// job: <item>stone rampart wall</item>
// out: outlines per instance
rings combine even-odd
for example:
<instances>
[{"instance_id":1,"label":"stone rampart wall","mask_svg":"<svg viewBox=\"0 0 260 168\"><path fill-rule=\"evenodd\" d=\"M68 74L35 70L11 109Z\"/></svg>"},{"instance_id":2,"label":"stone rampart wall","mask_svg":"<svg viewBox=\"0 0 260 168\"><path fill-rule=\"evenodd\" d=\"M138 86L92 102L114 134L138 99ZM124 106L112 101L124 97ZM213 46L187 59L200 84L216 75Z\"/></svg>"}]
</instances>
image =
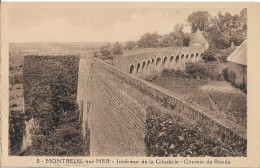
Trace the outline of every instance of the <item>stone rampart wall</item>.
<instances>
[{"instance_id":1,"label":"stone rampart wall","mask_svg":"<svg viewBox=\"0 0 260 168\"><path fill-rule=\"evenodd\" d=\"M87 126L90 131L90 156L145 156L145 145L144 140L145 132L146 108L149 106L154 105L162 110L171 113L177 114L187 121L194 121L201 126L203 131L208 135L213 136L223 142L228 143L246 143L246 130L242 128L237 127L234 123L224 122L217 118L210 116L196 104L188 103L177 97L170 91L131 75L119 70L112 66L107 64L100 60L96 59L89 59L83 67L89 66L88 72L85 72L80 70L79 79L85 75L88 74L88 81L79 83L79 90L86 95L79 97L78 102L89 105L82 109L87 122ZM88 84L87 90L81 88Z\"/></svg>"},{"instance_id":2,"label":"stone rampart wall","mask_svg":"<svg viewBox=\"0 0 260 168\"><path fill-rule=\"evenodd\" d=\"M246 129L239 127L233 123L227 121L223 122L219 119L208 116L206 112L197 104L193 103L189 103L177 97L170 91L161 87L143 80L120 71L113 67L100 61L101 60L95 60L99 65L109 73L111 73L115 75L119 78L124 82L133 87L137 89L143 94L148 95L152 99L156 100L156 101L161 103L161 105L170 110L178 112L182 116L190 118L190 120L196 120L201 123L203 123L202 125L209 128L212 132L213 135L215 135L224 141L228 142L229 141L237 141L239 138L242 141L246 140Z\"/></svg>"}]
</instances>

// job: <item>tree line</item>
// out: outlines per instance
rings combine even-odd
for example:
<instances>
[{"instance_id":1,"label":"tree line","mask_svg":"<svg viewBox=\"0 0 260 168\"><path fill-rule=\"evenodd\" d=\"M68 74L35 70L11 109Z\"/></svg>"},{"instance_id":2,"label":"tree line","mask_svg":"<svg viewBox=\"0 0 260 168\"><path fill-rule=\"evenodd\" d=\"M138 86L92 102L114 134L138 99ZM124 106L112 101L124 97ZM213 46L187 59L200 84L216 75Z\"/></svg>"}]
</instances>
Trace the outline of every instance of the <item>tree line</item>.
<instances>
[{"instance_id":1,"label":"tree line","mask_svg":"<svg viewBox=\"0 0 260 168\"><path fill-rule=\"evenodd\" d=\"M195 12L188 16L188 21L191 25L191 29L194 33L198 28L202 31L206 38L209 42L211 47L215 47L219 49L224 49L229 48L232 42L236 45L238 46L239 45L246 39L247 35L247 9L245 8L239 14L231 15L228 11L224 14L220 12L219 12L217 16L211 17L211 15L206 11L199 11Z\"/></svg>"},{"instance_id":2,"label":"tree line","mask_svg":"<svg viewBox=\"0 0 260 168\"><path fill-rule=\"evenodd\" d=\"M123 54L123 50L131 50L135 48L145 48L168 47L175 47L188 46L193 33L199 29L200 29L205 37L209 43L210 49L226 49L231 46L231 42L232 43L237 46L241 44L247 37L247 9L245 8L238 14L233 15L228 12L224 13L219 12L217 16L212 17L208 11L197 11L192 13L188 16L187 21L191 27L191 33L184 32L184 24L174 26L173 31L167 34L160 35L156 32L150 33L151 32L146 33L137 41L128 41L124 46L117 42L112 48L110 43L100 48L100 52L103 56L108 58L114 55L119 55Z\"/></svg>"}]
</instances>

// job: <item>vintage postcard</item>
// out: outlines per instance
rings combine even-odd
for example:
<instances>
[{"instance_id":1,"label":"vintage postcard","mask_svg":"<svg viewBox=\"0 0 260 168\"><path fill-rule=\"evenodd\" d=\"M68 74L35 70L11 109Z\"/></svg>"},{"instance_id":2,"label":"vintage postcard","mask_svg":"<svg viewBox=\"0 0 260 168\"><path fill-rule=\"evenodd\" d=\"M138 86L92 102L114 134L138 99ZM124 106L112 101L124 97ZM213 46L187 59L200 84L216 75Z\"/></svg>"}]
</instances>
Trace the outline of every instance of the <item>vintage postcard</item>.
<instances>
[{"instance_id":1,"label":"vintage postcard","mask_svg":"<svg viewBox=\"0 0 260 168\"><path fill-rule=\"evenodd\" d=\"M260 62L259 49L260 3L221 3L131 2L108 2L46 3L42 2L20 3L1 3L1 148L1 167L8 167L260 167L260 135L259 110Z\"/></svg>"}]
</instances>

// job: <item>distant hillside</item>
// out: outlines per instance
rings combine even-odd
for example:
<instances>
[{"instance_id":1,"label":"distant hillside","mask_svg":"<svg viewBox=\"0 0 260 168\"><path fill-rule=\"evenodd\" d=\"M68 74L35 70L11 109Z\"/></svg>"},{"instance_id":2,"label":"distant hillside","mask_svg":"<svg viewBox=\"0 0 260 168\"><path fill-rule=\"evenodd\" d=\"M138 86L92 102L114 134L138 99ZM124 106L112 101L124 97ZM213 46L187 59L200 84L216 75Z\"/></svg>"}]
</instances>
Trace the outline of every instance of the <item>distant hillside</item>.
<instances>
[{"instance_id":1,"label":"distant hillside","mask_svg":"<svg viewBox=\"0 0 260 168\"><path fill-rule=\"evenodd\" d=\"M116 42L33 42L31 43L10 43L10 48L29 48L36 48L53 47L75 47L80 48L78 47L91 48L98 48L103 45L107 45L105 44L110 43L112 45ZM127 42L120 42L121 44L125 44Z\"/></svg>"}]
</instances>

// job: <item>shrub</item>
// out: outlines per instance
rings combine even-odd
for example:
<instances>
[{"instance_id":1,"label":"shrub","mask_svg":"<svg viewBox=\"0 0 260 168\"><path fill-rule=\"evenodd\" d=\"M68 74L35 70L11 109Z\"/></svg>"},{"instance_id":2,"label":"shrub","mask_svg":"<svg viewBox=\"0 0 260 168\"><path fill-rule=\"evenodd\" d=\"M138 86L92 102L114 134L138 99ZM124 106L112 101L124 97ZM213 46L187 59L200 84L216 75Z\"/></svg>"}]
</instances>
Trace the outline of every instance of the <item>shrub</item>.
<instances>
[{"instance_id":1,"label":"shrub","mask_svg":"<svg viewBox=\"0 0 260 168\"><path fill-rule=\"evenodd\" d=\"M22 143L23 139L23 131L25 126L23 120L24 122L24 115L22 111L16 111L12 110L10 111L9 122L9 151L10 155L18 155L21 148Z\"/></svg>"},{"instance_id":2,"label":"shrub","mask_svg":"<svg viewBox=\"0 0 260 168\"><path fill-rule=\"evenodd\" d=\"M128 41L126 45L125 44L125 49L130 50L131 50L136 47L136 42L134 41Z\"/></svg>"},{"instance_id":3,"label":"shrub","mask_svg":"<svg viewBox=\"0 0 260 168\"><path fill-rule=\"evenodd\" d=\"M117 42L113 47L112 49L112 53L115 55L122 55L123 53L122 45Z\"/></svg>"},{"instance_id":4,"label":"shrub","mask_svg":"<svg viewBox=\"0 0 260 168\"><path fill-rule=\"evenodd\" d=\"M160 35L159 36L157 32L154 33L147 33L142 36L140 40L137 41L137 45L141 48L151 48L158 47Z\"/></svg>"},{"instance_id":5,"label":"shrub","mask_svg":"<svg viewBox=\"0 0 260 168\"><path fill-rule=\"evenodd\" d=\"M54 132L50 136L46 136L38 135L33 137L33 142L32 147L28 150L22 155L28 155L32 154L34 155L55 156L80 156L85 155L86 151L87 149L88 151L88 145L83 142L81 135L81 131L79 127L76 126L78 125L72 124L65 124L67 125L62 125L56 128Z\"/></svg>"},{"instance_id":6,"label":"shrub","mask_svg":"<svg viewBox=\"0 0 260 168\"><path fill-rule=\"evenodd\" d=\"M13 104L9 107L17 107L19 105L15 104Z\"/></svg>"},{"instance_id":7,"label":"shrub","mask_svg":"<svg viewBox=\"0 0 260 168\"><path fill-rule=\"evenodd\" d=\"M109 60L113 59L113 56L116 55L121 55L123 54L123 50L122 45L117 42L113 47L112 49L110 46L110 44L102 46L100 49L101 56L99 56L100 59L105 60Z\"/></svg>"},{"instance_id":8,"label":"shrub","mask_svg":"<svg viewBox=\"0 0 260 168\"><path fill-rule=\"evenodd\" d=\"M227 62L227 57L237 48L235 47L229 47L229 48L222 50L220 50L218 58L220 62Z\"/></svg>"},{"instance_id":9,"label":"shrub","mask_svg":"<svg viewBox=\"0 0 260 168\"><path fill-rule=\"evenodd\" d=\"M203 53L203 55L202 59L207 62L213 61L217 61L218 60L214 57L218 51L219 50L213 47L210 48Z\"/></svg>"},{"instance_id":10,"label":"shrub","mask_svg":"<svg viewBox=\"0 0 260 168\"><path fill-rule=\"evenodd\" d=\"M98 55L97 51L94 51L93 56L93 57L97 57Z\"/></svg>"},{"instance_id":11,"label":"shrub","mask_svg":"<svg viewBox=\"0 0 260 168\"><path fill-rule=\"evenodd\" d=\"M165 69L164 71L163 69L162 77L168 76L177 77L188 77L188 76L184 71L178 70L171 70Z\"/></svg>"},{"instance_id":12,"label":"shrub","mask_svg":"<svg viewBox=\"0 0 260 168\"><path fill-rule=\"evenodd\" d=\"M103 57L105 58L111 55L111 50L109 45L105 46L102 46L100 49L100 51Z\"/></svg>"},{"instance_id":13,"label":"shrub","mask_svg":"<svg viewBox=\"0 0 260 168\"><path fill-rule=\"evenodd\" d=\"M190 77L194 78L207 79L209 76L210 78L209 73L206 68L205 66L202 66L198 64L188 63L186 67L185 73L186 71L187 75L188 73Z\"/></svg>"},{"instance_id":14,"label":"shrub","mask_svg":"<svg viewBox=\"0 0 260 168\"><path fill-rule=\"evenodd\" d=\"M150 82L157 78L157 75L148 75L150 76L146 76L145 79L146 80Z\"/></svg>"},{"instance_id":15,"label":"shrub","mask_svg":"<svg viewBox=\"0 0 260 168\"><path fill-rule=\"evenodd\" d=\"M229 82L235 87L241 90L245 93L247 93L247 89L245 85L246 84L240 84L239 86L230 81L228 77L228 70L226 67L223 71L223 79Z\"/></svg>"},{"instance_id":16,"label":"shrub","mask_svg":"<svg viewBox=\"0 0 260 168\"><path fill-rule=\"evenodd\" d=\"M203 60L206 62L217 61L223 63L221 62L225 62L227 61L227 57L237 48L235 47L231 47L224 49L219 49L213 46L214 47L211 47L203 53Z\"/></svg>"},{"instance_id":17,"label":"shrub","mask_svg":"<svg viewBox=\"0 0 260 168\"><path fill-rule=\"evenodd\" d=\"M189 75L189 77L193 78L206 79L216 80L221 79L220 77L221 75L214 71L214 67L213 66L209 64L199 63L196 64L192 63L188 63L186 64L186 68L185 72Z\"/></svg>"},{"instance_id":18,"label":"shrub","mask_svg":"<svg viewBox=\"0 0 260 168\"><path fill-rule=\"evenodd\" d=\"M228 81L228 69L226 67L223 71L223 76L226 81Z\"/></svg>"}]
</instances>

